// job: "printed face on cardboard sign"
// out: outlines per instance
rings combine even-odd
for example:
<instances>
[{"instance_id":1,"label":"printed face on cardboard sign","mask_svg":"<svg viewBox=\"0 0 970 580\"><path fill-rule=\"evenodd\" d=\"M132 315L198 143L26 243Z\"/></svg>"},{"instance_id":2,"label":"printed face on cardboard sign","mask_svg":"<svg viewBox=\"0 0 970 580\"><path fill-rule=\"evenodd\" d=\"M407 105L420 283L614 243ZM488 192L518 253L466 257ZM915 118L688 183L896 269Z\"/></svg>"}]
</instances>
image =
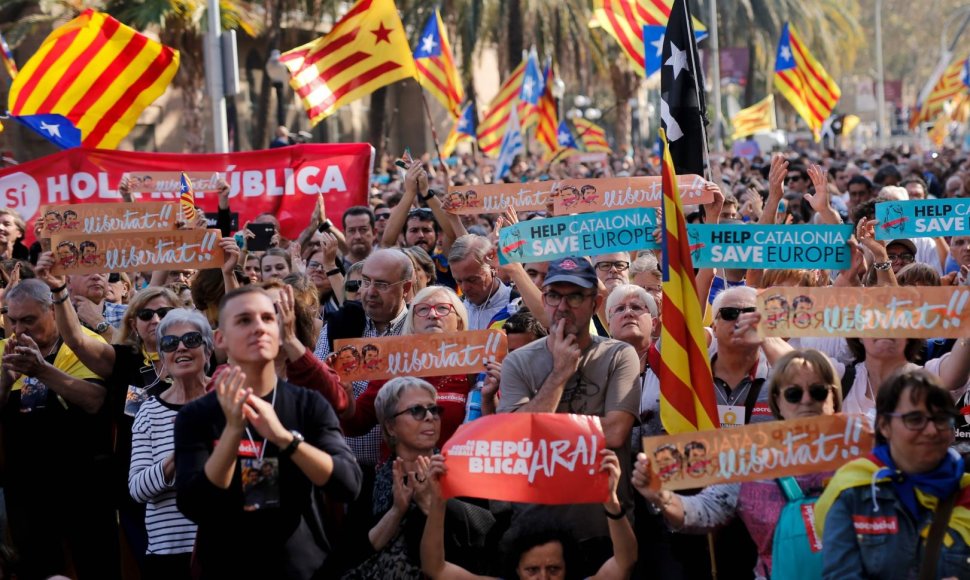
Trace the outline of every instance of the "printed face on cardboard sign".
<instances>
[{"instance_id":1,"label":"printed face on cardboard sign","mask_svg":"<svg viewBox=\"0 0 970 580\"><path fill-rule=\"evenodd\" d=\"M58 245L56 251L56 259L61 266L66 268L74 265L78 262L79 254L77 247L71 242L65 241Z\"/></svg>"},{"instance_id":2,"label":"printed face on cardboard sign","mask_svg":"<svg viewBox=\"0 0 970 580\"><path fill-rule=\"evenodd\" d=\"M76 212L72 210L68 210L64 212L64 229L69 230L78 230L80 227L80 221Z\"/></svg>"}]
</instances>

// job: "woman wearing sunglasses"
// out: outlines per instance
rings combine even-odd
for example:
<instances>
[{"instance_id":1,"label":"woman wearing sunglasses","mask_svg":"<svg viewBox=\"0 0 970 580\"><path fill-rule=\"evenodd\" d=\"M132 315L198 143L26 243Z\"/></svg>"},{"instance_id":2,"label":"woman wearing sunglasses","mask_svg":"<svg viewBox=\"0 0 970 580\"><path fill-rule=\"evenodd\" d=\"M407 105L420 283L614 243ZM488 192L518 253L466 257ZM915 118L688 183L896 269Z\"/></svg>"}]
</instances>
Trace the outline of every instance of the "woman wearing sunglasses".
<instances>
[{"instance_id":1,"label":"woman wearing sunglasses","mask_svg":"<svg viewBox=\"0 0 970 580\"><path fill-rule=\"evenodd\" d=\"M757 578L771 578L775 527L787 499L781 487L796 485L806 497L819 496L831 471L792 478L710 486L696 495L686 496L666 490L655 491L649 488L651 475L649 460L645 454L639 453L633 475L633 485L646 500L654 513L662 515L671 530L706 533L726 524L736 516L740 518L757 546L758 558L754 573ZM826 355L814 349L792 351L782 357L775 366L768 384L769 403L775 419L786 420L833 414L841 410L841 400L836 371ZM685 469L707 469L704 461L694 462L688 456ZM807 578L811 578L812 554L806 553L803 557ZM817 578L821 565L820 556L816 555L814 573Z\"/></svg>"},{"instance_id":2,"label":"woman wearing sunglasses","mask_svg":"<svg viewBox=\"0 0 970 580\"><path fill-rule=\"evenodd\" d=\"M377 468L373 494L374 523L367 535L372 554L343 578L421 578L420 543L426 518L431 508L433 497L427 460L422 463L419 458L430 459L438 446L444 410L438 403L438 390L426 381L411 377L396 377L383 385L373 402L382 437L391 451L391 458ZM449 554L476 547L483 548L485 536L495 521L487 510L453 499L448 505Z\"/></svg>"},{"instance_id":3,"label":"woman wearing sunglasses","mask_svg":"<svg viewBox=\"0 0 970 580\"><path fill-rule=\"evenodd\" d=\"M206 364L214 349L212 331L205 317L196 310L174 309L157 326L156 333L163 373L172 379L171 387L147 400L138 411L133 428L131 463L128 479L129 494L139 504L147 504L146 522L148 545L142 577L146 579L190 579L190 560L196 533L196 525L180 513L176 505L174 450L174 424L177 413L187 403L204 395L209 379L205 374Z\"/></svg>"},{"instance_id":4,"label":"woman wearing sunglasses","mask_svg":"<svg viewBox=\"0 0 970 580\"><path fill-rule=\"evenodd\" d=\"M970 475L964 474L964 459L950 447L954 438L954 423L957 413L951 395L934 375L921 369L896 374L880 388L876 397L876 446L868 457L854 460L838 470L815 506L816 526L823 539L824 578L970 578L970 503L967 499Z\"/></svg>"},{"instance_id":5,"label":"woman wearing sunglasses","mask_svg":"<svg viewBox=\"0 0 970 580\"><path fill-rule=\"evenodd\" d=\"M468 328L466 307L451 289L441 286L429 286L416 295L405 320L403 335L418 335L462 331ZM461 374L424 378L437 390L439 403L443 410L440 433L442 441L446 441L464 421L468 394L475 383L476 375ZM369 382L366 390L352 404L354 408L353 415L341 420L346 436L364 435L378 423L375 407L375 399L386 381L376 380Z\"/></svg>"},{"instance_id":6,"label":"woman wearing sunglasses","mask_svg":"<svg viewBox=\"0 0 970 580\"><path fill-rule=\"evenodd\" d=\"M147 540L144 521L145 507L132 501L128 489L128 477L131 454L132 426L139 407L148 397L159 394L169 387L169 382L165 381L158 352L156 330L162 319L178 305L178 299L170 289L159 287L148 287L136 293L130 300L114 344L109 344L81 326L75 309L66 291L66 277L53 275L50 270L54 263L52 253L46 252L40 256L35 270L38 277L50 286L55 297L54 304L57 331L66 345L73 350L81 362L104 379L107 387L107 399L105 403L114 424L117 492L120 505L120 522L136 558L141 559L146 552Z\"/></svg>"}]
</instances>

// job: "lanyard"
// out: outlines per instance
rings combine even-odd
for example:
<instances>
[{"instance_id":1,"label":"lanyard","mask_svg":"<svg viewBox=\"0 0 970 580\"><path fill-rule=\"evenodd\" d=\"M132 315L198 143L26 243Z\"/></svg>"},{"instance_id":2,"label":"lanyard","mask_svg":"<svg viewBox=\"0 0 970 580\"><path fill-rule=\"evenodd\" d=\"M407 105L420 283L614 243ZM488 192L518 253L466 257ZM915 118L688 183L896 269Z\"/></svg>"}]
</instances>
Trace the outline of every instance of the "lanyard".
<instances>
[{"instance_id":1,"label":"lanyard","mask_svg":"<svg viewBox=\"0 0 970 580\"><path fill-rule=\"evenodd\" d=\"M264 437L258 453L257 461L258 465L262 463L266 448L267 438ZM252 449L256 450L256 444L248 425L245 428L247 436L251 443ZM275 408L275 402L278 388L274 388L273 394L271 400L271 408Z\"/></svg>"}]
</instances>

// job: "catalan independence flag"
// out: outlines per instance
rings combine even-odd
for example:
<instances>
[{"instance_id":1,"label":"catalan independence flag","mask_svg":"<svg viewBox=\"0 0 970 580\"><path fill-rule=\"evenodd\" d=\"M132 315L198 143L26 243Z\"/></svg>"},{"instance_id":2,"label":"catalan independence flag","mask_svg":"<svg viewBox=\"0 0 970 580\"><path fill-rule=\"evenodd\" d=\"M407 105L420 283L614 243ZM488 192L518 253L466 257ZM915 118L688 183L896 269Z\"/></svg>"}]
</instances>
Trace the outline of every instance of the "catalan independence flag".
<instances>
[{"instance_id":1,"label":"catalan independence flag","mask_svg":"<svg viewBox=\"0 0 970 580\"><path fill-rule=\"evenodd\" d=\"M464 100L464 94L459 73L454 60L453 54L440 13L436 9L428 21L420 37L418 49L413 51L418 83L436 98L455 119L459 118L461 111L461 105Z\"/></svg>"},{"instance_id":2,"label":"catalan independence flag","mask_svg":"<svg viewBox=\"0 0 970 580\"><path fill-rule=\"evenodd\" d=\"M180 195L179 202L183 219L186 223L193 224L196 218L196 210L194 192L191 181L187 175L183 172L180 178Z\"/></svg>"},{"instance_id":3,"label":"catalan independence flag","mask_svg":"<svg viewBox=\"0 0 970 580\"><path fill-rule=\"evenodd\" d=\"M769 94L766 98L751 106L741 110L730 120L733 127L733 138L737 139L749 135L776 129L773 94Z\"/></svg>"},{"instance_id":4,"label":"catalan independence flag","mask_svg":"<svg viewBox=\"0 0 970 580\"><path fill-rule=\"evenodd\" d=\"M969 90L963 79L970 58L955 58L946 68L926 97L918 106L918 111L911 119L911 129L915 129L921 122L928 122L943 113L945 103Z\"/></svg>"},{"instance_id":5,"label":"catalan independence flag","mask_svg":"<svg viewBox=\"0 0 970 580\"><path fill-rule=\"evenodd\" d=\"M616 40L623 51L634 65L634 70L641 76L645 76L644 41L643 30L644 26L666 26L674 0L594 0L594 15L598 25L602 27ZM706 36L706 28L694 18L693 26L698 42Z\"/></svg>"},{"instance_id":6,"label":"catalan independence flag","mask_svg":"<svg viewBox=\"0 0 970 580\"><path fill-rule=\"evenodd\" d=\"M10 48L2 34L0 34L0 60L2 60L6 70L11 79L16 78L18 70L17 66Z\"/></svg>"},{"instance_id":7,"label":"catalan independence flag","mask_svg":"<svg viewBox=\"0 0 970 580\"><path fill-rule=\"evenodd\" d=\"M512 107L518 106L518 98L521 91L526 64L525 58L513 71L509 78L502 85L498 93L491 101L484 117L478 127L479 148L486 155L493 158L498 156L504 134Z\"/></svg>"},{"instance_id":8,"label":"catalan independence flag","mask_svg":"<svg viewBox=\"0 0 970 580\"><path fill-rule=\"evenodd\" d=\"M547 158L553 156L559 148L557 140L557 129L558 115L556 101L552 93L553 73L551 59L546 64L544 76L544 89L538 104L539 119L536 131L536 139L545 149Z\"/></svg>"},{"instance_id":9,"label":"catalan independence flag","mask_svg":"<svg viewBox=\"0 0 970 580\"><path fill-rule=\"evenodd\" d=\"M403 79L416 76L415 65L405 32L393 0L358 0L326 36L281 54L280 61L291 73L290 85L301 99L312 126L335 112L339 107L367 95L384 86Z\"/></svg>"},{"instance_id":10,"label":"catalan independence flag","mask_svg":"<svg viewBox=\"0 0 970 580\"><path fill-rule=\"evenodd\" d=\"M788 22L783 28L776 55L774 85L788 100L797 112L805 121L815 136L817 142L820 138L822 125L831 114L841 95L841 90L824 68L812 55L802 43Z\"/></svg>"},{"instance_id":11,"label":"catalan independence flag","mask_svg":"<svg viewBox=\"0 0 970 580\"><path fill-rule=\"evenodd\" d=\"M605 130L600 126L590 121L580 118L575 118L573 122L577 130L579 140L585 152L597 153L602 152L609 153L612 151L607 140Z\"/></svg>"},{"instance_id":12,"label":"catalan independence flag","mask_svg":"<svg viewBox=\"0 0 970 580\"><path fill-rule=\"evenodd\" d=\"M445 157L450 157L459 143L470 140L472 141L476 140L476 120L475 111L471 102L465 105L459 118L442 147L441 154Z\"/></svg>"},{"instance_id":13,"label":"catalan independence flag","mask_svg":"<svg viewBox=\"0 0 970 580\"><path fill-rule=\"evenodd\" d=\"M169 85L179 66L179 53L122 24L110 16L88 9L76 18L54 30L22 68L12 84L7 107L12 115L61 114L81 131L83 146L114 149L134 126L141 112L161 95Z\"/></svg>"},{"instance_id":14,"label":"catalan independence flag","mask_svg":"<svg viewBox=\"0 0 970 580\"><path fill-rule=\"evenodd\" d=\"M719 422L712 375L703 326L701 306L697 295L696 284L683 212L672 157L665 133L661 128L660 134L664 149L662 172L663 204L663 236L662 240L663 264L661 331L660 347L661 361L658 373L661 394L660 413L663 426L669 434L715 429L719 427Z\"/></svg>"}]
</instances>

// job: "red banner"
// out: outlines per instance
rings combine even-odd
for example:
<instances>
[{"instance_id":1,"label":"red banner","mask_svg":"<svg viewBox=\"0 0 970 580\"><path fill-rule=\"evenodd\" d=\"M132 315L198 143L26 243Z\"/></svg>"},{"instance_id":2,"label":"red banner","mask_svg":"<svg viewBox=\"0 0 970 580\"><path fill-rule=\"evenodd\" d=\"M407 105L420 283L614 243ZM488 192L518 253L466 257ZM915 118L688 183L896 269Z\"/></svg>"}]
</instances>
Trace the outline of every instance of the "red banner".
<instances>
[{"instance_id":1,"label":"red banner","mask_svg":"<svg viewBox=\"0 0 970 580\"><path fill-rule=\"evenodd\" d=\"M320 192L324 194L328 217L338 223L345 209L351 206L366 204L373 150L369 143L348 144L311 144L264 150L222 154L166 154L77 148L63 151L46 157L0 170L0 206L17 210L28 224L27 241L33 241L32 225L42 205L121 201L117 186L122 176L140 171L184 171L190 173L221 173L230 185L230 208L239 213L240 227L262 213L272 213L280 220L283 235L293 240L306 227ZM217 212L218 199L214 192L196 191L196 203L207 212ZM141 201L177 201L180 193L176 190L140 194Z\"/></svg>"},{"instance_id":2,"label":"red banner","mask_svg":"<svg viewBox=\"0 0 970 580\"><path fill-rule=\"evenodd\" d=\"M605 439L598 416L546 413L509 413L486 416L461 426L443 448L442 452L447 458L448 471L441 481L443 496L448 497L473 497L527 503L550 504L600 503L609 499L608 475L600 470L601 457L599 452L605 447Z\"/></svg>"}]
</instances>

